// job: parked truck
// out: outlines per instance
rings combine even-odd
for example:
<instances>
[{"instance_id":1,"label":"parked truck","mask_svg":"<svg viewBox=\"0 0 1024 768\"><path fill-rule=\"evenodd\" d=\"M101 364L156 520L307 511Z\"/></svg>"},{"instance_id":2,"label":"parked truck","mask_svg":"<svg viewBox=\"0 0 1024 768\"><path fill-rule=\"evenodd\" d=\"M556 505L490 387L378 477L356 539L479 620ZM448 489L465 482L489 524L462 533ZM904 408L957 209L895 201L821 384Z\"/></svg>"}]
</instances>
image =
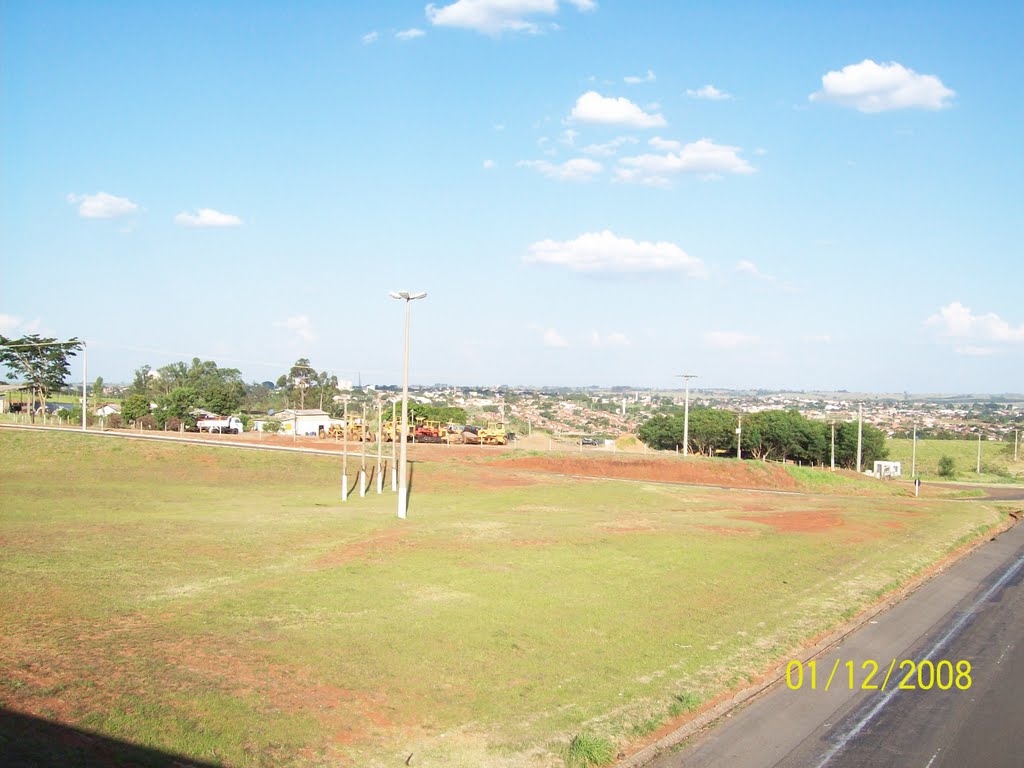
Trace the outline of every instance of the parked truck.
<instances>
[{"instance_id":1,"label":"parked truck","mask_svg":"<svg viewBox=\"0 0 1024 768\"><path fill-rule=\"evenodd\" d=\"M244 429L241 420L236 416L221 418L209 418L197 420L196 425L200 432L227 434L240 434Z\"/></svg>"}]
</instances>

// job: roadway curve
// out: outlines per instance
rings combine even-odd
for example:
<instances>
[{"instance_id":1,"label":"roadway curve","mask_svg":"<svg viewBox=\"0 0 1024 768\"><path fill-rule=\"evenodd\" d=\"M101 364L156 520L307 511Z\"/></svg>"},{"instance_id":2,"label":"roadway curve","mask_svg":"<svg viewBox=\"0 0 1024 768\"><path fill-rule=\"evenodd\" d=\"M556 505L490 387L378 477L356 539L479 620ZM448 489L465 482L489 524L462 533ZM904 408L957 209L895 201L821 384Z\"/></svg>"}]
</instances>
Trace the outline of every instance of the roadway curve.
<instances>
[{"instance_id":1,"label":"roadway curve","mask_svg":"<svg viewBox=\"0 0 1024 768\"><path fill-rule=\"evenodd\" d=\"M1024 761L1024 615L1024 525L1017 525L985 544L817 659L817 687L811 691L807 673L800 690L793 690L783 681L676 752L663 754L647 764L649 768L867 768L959 768L975 766L990 768L1021 768ZM966 690L951 689L899 690L901 660L971 662L970 685ZM891 661L896 664L885 690L867 691L859 689L866 676L863 663L876 661L880 669L872 682L880 686ZM827 676L836 665L837 673L829 690L824 690ZM853 661L855 690L850 690L848 661Z\"/></svg>"}]
</instances>

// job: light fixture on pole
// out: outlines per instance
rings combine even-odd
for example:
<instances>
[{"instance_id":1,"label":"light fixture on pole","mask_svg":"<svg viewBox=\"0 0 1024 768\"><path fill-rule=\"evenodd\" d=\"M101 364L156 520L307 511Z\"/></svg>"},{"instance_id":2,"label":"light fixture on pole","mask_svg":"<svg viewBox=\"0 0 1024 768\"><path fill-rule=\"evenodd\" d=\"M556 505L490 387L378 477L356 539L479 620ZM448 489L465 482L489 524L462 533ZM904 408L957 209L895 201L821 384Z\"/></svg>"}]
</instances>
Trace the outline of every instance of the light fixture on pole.
<instances>
[{"instance_id":1,"label":"light fixture on pole","mask_svg":"<svg viewBox=\"0 0 1024 768\"><path fill-rule=\"evenodd\" d=\"M694 374L680 374L675 377L683 378L685 383L684 418L684 430L683 453L684 457L688 455L688 431L689 409L689 380L698 376Z\"/></svg>"},{"instance_id":2,"label":"light fixture on pole","mask_svg":"<svg viewBox=\"0 0 1024 768\"><path fill-rule=\"evenodd\" d=\"M401 444L399 468L398 513L399 519L405 519L407 515L407 446L406 437L408 430L408 384L410 321L410 305L413 300L421 299L427 296L426 292L397 291L388 293L393 299L405 301L405 325L403 371L402 413L401 428Z\"/></svg>"}]
</instances>

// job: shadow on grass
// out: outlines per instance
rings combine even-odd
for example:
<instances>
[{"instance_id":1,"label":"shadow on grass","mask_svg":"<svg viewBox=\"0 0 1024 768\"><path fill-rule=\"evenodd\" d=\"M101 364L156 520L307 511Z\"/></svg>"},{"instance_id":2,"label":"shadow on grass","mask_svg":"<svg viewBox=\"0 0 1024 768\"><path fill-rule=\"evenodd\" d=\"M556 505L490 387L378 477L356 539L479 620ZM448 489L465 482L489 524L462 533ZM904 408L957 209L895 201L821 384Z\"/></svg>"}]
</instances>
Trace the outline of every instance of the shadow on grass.
<instances>
[{"instance_id":1,"label":"shadow on grass","mask_svg":"<svg viewBox=\"0 0 1024 768\"><path fill-rule=\"evenodd\" d=\"M13 768L88 767L142 766L157 768L213 768L217 764L194 761L180 755L163 752L36 717L0 708L0 764Z\"/></svg>"}]
</instances>

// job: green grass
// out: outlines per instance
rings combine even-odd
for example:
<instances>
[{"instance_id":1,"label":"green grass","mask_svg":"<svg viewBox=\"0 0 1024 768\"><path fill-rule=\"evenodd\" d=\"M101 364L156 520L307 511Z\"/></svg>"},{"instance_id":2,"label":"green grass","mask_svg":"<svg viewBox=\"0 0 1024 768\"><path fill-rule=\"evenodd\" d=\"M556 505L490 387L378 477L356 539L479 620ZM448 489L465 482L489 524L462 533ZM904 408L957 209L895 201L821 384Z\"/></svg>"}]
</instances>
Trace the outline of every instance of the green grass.
<instances>
[{"instance_id":1,"label":"green grass","mask_svg":"<svg viewBox=\"0 0 1024 768\"><path fill-rule=\"evenodd\" d=\"M1008 442L997 442L985 440L981 441L981 473L977 474L978 439L949 440L921 439L917 441L916 465L918 474L922 479L934 481L953 480L964 482L995 483L1024 483L1024 447L1018 446L1018 461L1013 460L1013 438ZM910 479L913 460L913 439L889 439L886 444L889 449L889 460L902 461L904 477ZM938 474L938 462L942 456L950 456L955 461L955 478L941 478Z\"/></svg>"},{"instance_id":2,"label":"green grass","mask_svg":"<svg viewBox=\"0 0 1024 768\"><path fill-rule=\"evenodd\" d=\"M340 503L338 458L144 442L75 434L0 430L0 705L78 724L119 739L234 766L392 765L413 752L418 766L555 766L575 733L621 745L789 656L806 640L831 626L1002 519L995 505L879 497L806 498L608 481L570 480L455 459L414 465L410 518L400 522L391 493Z\"/></svg>"}]
</instances>

